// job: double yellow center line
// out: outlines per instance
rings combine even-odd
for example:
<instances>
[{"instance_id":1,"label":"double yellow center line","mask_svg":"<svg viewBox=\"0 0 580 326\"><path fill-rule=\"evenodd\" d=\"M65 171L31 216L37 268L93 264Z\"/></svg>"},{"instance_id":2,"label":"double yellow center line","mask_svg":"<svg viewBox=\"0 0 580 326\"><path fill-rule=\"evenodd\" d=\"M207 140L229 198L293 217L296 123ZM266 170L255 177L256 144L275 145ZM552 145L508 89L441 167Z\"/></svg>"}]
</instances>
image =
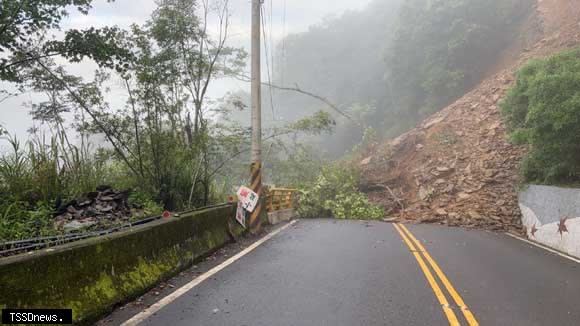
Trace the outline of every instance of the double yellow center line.
<instances>
[{"instance_id":1,"label":"double yellow center line","mask_svg":"<svg viewBox=\"0 0 580 326\"><path fill-rule=\"evenodd\" d=\"M427 262L453 299L456 305L461 311L470 326L479 325L475 318L459 294L438 265L422 245L404 225L400 224L393 224L396 230L397 230L417 261L434 293L442 307L444 313L452 326L456 326L460 325L455 313L450 307L449 302L427 264Z\"/></svg>"}]
</instances>

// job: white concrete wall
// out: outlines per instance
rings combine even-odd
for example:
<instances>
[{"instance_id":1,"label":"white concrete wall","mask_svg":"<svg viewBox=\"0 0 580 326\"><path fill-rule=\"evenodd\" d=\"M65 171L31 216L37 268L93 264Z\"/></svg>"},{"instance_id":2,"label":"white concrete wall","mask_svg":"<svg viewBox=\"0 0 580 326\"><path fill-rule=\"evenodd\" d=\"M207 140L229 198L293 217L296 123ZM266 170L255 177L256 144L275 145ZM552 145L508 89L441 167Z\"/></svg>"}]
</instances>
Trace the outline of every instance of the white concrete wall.
<instances>
[{"instance_id":1,"label":"white concrete wall","mask_svg":"<svg viewBox=\"0 0 580 326\"><path fill-rule=\"evenodd\" d=\"M519 197L519 205L523 216L522 222L526 229L527 234L530 239L560 251L576 257L580 257L580 189L530 185L520 192Z\"/></svg>"}]
</instances>

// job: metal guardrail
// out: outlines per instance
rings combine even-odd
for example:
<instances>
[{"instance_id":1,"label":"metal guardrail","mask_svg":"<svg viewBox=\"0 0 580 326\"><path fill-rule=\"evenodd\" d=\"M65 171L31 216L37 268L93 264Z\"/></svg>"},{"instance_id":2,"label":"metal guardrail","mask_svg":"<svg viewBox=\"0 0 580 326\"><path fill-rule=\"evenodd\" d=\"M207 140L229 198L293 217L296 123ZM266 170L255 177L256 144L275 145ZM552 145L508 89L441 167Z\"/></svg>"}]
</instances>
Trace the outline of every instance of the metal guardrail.
<instances>
[{"instance_id":1,"label":"metal guardrail","mask_svg":"<svg viewBox=\"0 0 580 326\"><path fill-rule=\"evenodd\" d=\"M273 212L285 209L289 209L294 207L294 202L297 191L296 189L278 188L270 188L267 195L266 200L266 207L268 212Z\"/></svg>"}]
</instances>

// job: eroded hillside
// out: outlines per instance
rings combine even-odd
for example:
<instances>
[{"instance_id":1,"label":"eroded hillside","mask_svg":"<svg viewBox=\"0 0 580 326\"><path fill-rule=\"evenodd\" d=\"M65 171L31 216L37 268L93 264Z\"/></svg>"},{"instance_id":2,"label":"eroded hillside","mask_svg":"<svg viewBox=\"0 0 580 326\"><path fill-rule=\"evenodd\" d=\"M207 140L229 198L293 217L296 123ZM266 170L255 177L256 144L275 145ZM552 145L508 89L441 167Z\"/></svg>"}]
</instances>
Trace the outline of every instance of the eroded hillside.
<instances>
[{"instance_id":1,"label":"eroded hillside","mask_svg":"<svg viewBox=\"0 0 580 326\"><path fill-rule=\"evenodd\" d=\"M517 203L518 167L526 149L508 143L507 134L502 122L498 104L514 81L514 75L518 67L531 58L545 56L580 44L579 3L573 0L538 0L535 16L531 17L522 29L522 42L498 57L498 72L485 80L476 88L446 108L428 118L417 127L386 144L378 146L361 160L363 175L362 189L367 192L372 201L386 208L388 215L404 220L423 222L434 222L451 225L515 232L521 232L520 213ZM539 40L531 45L531 40ZM520 55L515 55L514 48Z\"/></svg>"}]
</instances>

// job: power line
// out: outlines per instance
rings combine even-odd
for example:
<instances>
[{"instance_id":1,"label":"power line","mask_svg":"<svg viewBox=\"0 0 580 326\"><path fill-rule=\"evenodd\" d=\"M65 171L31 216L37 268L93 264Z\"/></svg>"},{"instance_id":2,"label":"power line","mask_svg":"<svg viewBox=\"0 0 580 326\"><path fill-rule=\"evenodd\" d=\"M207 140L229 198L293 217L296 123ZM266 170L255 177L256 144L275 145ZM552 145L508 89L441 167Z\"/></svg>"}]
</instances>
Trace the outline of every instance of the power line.
<instances>
[{"instance_id":1,"label":"power line","mask_svg":"<svg viewBox=\"0 0 580 326\"><path fill-rule=\"evenodd\" d=\"M286 4L286 0L284 0L283 3L283 12L282 23L283 27L282 34L282 55L281 60L282 58L281 80L281 85L284 86L284 75L286 67L285 65L286 61L286 9L287 11Z\"/></svg>"},{"instance_id":2,"label":"power line","mask_svg":"<svg viewBox=\"0 0 580 326\"><path fill-rule=\"evenodd\" d=\"M269 31L270 33L271 55L272 76L274 76L275 70L275 60L274 62L275 57L274 55L276 51L275 44L274 45L273 26L273 0L270 0L270 18L269 16L270 22L270 29Z\"/></svg>"},{"instance_id":3,"label":"power line","mask_svg":"<svg viewBox=\"0 0 580 326\"><path fill-rule=\"evenodd\" d=\"M273 119L275 121L277 121L274 108L273 91L271 86L272 82L271 80L270 65L269 55L268 44L265 27L266 26L264 18L265 15L263 6L261 7L262 17L261 21L262 23L262 29L264 41L264 45L266 57L267 74L269 87L270 102Z\"/></svg>"}]
</instances>

